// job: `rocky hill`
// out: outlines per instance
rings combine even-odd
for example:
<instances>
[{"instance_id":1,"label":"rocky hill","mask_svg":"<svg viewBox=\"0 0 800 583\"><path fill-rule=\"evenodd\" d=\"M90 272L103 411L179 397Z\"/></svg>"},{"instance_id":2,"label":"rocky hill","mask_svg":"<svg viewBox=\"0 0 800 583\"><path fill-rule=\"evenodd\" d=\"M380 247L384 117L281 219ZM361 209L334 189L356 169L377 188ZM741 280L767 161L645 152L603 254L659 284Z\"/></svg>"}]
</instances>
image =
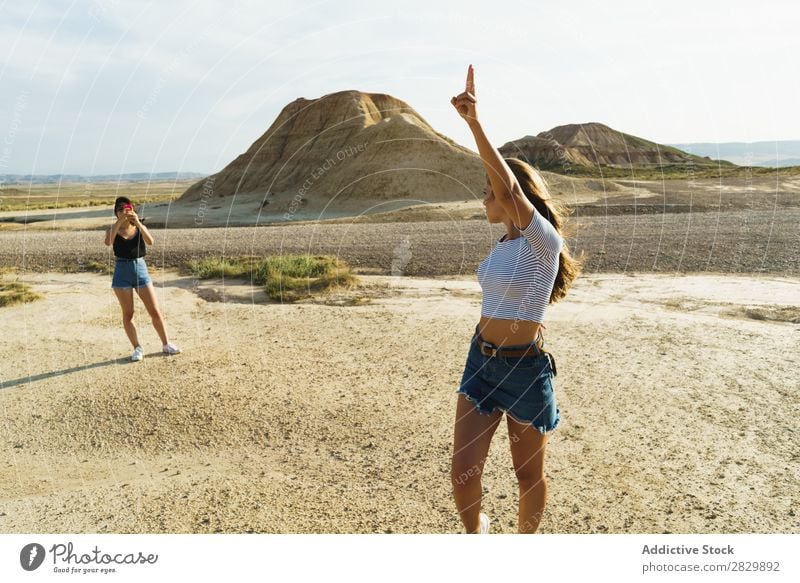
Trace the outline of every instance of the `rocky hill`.
<instances>
[{"instance_id":1,"label":"rocky hill","mask_svg":"<svg viewBox=\"0 0 800 583\"><path fill-rule=\"evenodd\" d=\"M530 162L539 168L561 173L579 175L594 175L604 170L611 175L638 170L651 170L671 172L687 172L692 169L702 171L722 165L733 167L731 163L693 155L673 147L657 143L615 130L601 123L592 122L584 124L570 124L556 127L533 136L527 136L504 144L498 149L504 156L517 157Z\"/></svg>"},{"instance_id":2,"label":"rocky hill","mask_svg":"<svg viewBox=\"0 0 800 583\"><path fill-rule=\"evenodd\" d=\"M333 93L314 99L299 98L285 106L265 133L220 172L191 186L180 199L193 202L205 196L216 198L242 194L262 195L267 204L275 200L269 211L278 211L273 207L311 202L310 207L339 204L349 200L378 200L415 199L427 201L470 199L480 196L484 177L482 164L476 154L436 131L408 104L390 95L347 90Z\"/></svg>"}]
</instances>

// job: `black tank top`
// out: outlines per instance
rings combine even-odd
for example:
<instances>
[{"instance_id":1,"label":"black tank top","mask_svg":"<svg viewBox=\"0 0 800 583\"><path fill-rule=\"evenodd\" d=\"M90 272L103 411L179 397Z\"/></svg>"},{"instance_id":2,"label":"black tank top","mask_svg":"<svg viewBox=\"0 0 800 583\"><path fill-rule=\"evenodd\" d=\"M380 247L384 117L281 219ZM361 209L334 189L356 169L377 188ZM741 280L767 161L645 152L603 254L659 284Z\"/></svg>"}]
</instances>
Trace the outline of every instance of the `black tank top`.
<instances>
[{"instance_id":1,"label":"black tank top","mask_svg":"<svg viewBox=\"0 0 800 583\"><path fill-rule=\"evenodd\" d=\"M135 235L128 240L117 234L114 240L113 245L114 255L118 258L133 259L146 256L146 246L142 238L140 229L137 226Z\"/></svg>"}]
</instances>

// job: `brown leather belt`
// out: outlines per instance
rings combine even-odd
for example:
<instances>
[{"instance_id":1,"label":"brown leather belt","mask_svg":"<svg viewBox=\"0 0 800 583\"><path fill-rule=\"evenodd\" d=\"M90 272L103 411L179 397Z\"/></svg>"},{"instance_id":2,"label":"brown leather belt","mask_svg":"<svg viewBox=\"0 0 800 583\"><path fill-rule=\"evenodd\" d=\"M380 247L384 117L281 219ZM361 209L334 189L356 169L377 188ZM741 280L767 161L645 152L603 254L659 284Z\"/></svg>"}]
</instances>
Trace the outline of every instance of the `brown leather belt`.
<instances>
[{"instance_id":1,"label":"brown leather belt","mask_svg":"<svg viewBox=\"0 0 800 583\"><path fill-rule=\"evenodd\" d=\"M486 341L481 337L476 328L477 337L476 341L482 354L488 356L516 357L529 356L537 356L546 353L543 348L544 344L543 338L540 333L532 344L526 347L510 349L503 346L498 346Z\"/></svg>"}]
</instances>

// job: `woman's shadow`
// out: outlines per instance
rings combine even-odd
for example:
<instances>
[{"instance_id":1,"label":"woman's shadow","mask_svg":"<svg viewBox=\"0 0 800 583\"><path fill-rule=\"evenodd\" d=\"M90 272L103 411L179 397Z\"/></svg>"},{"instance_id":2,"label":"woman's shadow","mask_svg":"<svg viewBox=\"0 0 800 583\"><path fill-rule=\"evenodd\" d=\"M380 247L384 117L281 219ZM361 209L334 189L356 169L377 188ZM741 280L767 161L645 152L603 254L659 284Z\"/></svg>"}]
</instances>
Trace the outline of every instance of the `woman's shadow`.
<instances>
[{"instance_id":1,"label":"woman's shadow","mask_svg":"<svg viewBox=\"0 0 800 583\"><path fill-rule=\"evenodd\" d=\"M56 371L27 376L16 379L6 381L0 380L0 389L4 389L35 382L80 371L103 367L116 364L134 364L128 357L122 357L120 358L112 359L91 364L73 367Z\"/></svg>"}]
</instances>

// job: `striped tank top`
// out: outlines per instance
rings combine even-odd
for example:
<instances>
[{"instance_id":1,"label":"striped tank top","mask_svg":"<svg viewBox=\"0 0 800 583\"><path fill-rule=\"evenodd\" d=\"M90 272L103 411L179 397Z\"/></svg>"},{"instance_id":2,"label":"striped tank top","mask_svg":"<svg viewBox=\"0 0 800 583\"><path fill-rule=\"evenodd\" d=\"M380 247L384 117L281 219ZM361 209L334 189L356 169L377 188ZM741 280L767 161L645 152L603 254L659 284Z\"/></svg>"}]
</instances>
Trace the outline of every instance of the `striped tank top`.
<instances>
[{"instance_id":1,"label":"striped tank top","mask_svg":"<svg viewBox=\"0 0 800 583\"><path fill-rule=\"evenodd\" d=\"M521 230L522 236L511 240L499 240L488 256L477 267L477 276L483 292L481 315L493 318L532 321L542 323L559 267L559 255L564 243L563 238L549 221L534 209L532 220L528 226Z\"/></svg>"}]
</instances>

